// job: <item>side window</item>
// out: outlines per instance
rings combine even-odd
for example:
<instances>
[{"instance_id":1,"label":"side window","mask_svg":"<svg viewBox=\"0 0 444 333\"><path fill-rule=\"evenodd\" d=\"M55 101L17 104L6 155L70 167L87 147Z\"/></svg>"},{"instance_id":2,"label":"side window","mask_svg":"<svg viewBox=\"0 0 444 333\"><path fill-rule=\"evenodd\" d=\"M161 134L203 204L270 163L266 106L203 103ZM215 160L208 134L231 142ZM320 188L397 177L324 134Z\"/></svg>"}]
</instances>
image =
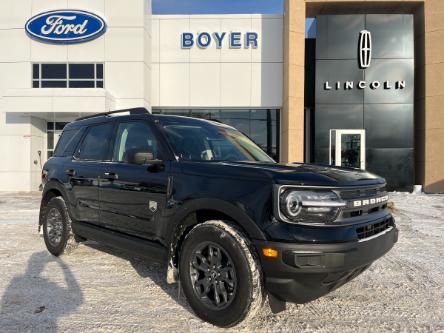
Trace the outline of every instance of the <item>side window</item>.
<instances>
[{"instance_id":1,"label":"side window","mask_svg":"<svg viewBox=\"0 0 444 333\"><path fill-rule=\"evenodd\" d=\"M90 127L83 141L78 154L79 159L88 160L105 160L107 159L110 146L109 146L112 134L113 127L113 123L105 123L107 124L98 125Z\"/></svg>"},{"instance_id":2,"label":"side window","mask_svg":"<svg viewBox=\"0 0 444 333\"><path fill-rule=\"evenodd\" d=\"M146 123L140 122L127 122L119 124L114 146L113 161L129 163L129 153L136 151L134 150L153 154L153 159L158 159L159 157L158 146L156 138L150 127Z\"/></svg>"},{"instance_id":3,"label":"side window","mask_svg":"<svg viewBox=\"0 0 444 333\"><path fill-rule=\"evenodd\" d=\"M60 138L57 144L57 146L54 152L54 156L59 157L72 156L77 145L82 136L83 132L83 128L81 129L77 128L77 129L66 130L62 133Z\"/></svg>"}]
</instances>

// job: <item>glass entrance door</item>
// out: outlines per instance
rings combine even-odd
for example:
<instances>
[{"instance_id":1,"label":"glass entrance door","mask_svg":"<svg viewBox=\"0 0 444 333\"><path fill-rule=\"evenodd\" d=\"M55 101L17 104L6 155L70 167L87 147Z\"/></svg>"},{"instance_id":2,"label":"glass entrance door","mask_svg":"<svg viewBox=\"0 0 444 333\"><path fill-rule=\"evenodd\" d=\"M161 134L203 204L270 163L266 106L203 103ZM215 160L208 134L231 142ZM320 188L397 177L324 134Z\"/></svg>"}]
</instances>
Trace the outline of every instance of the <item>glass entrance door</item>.
<instances>
[{"instance_id":1,"label":"glass entrance door","mask_svg":"<svg viewBox=\"0 0 444 333\"><path fill-rule=\"evenodd\" d=\"M330 152L329 159L330 165L349 167L365 169L366 165L365 156L365 130L356 130L334 129L330 129Z\"/></svg>"}]
</instances>

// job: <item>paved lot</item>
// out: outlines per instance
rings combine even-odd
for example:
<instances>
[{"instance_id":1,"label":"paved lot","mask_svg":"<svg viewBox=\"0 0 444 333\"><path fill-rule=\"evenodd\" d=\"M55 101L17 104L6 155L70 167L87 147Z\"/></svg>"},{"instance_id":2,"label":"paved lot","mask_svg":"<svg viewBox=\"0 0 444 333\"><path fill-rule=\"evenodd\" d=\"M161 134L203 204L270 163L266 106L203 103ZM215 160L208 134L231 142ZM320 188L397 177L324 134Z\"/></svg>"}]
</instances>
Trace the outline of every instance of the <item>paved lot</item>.
<instances>
[{"instance_id":1,"label":"paved lot","mask_svg":"<svg viewBox=\"0 0 444 333\"><path fill-rule=\"evenodd\" d=\"M124 254L91 242L83 244L72 254L58 259L51 256L46 252L43 241L37 233L37 222L39 202L39 196L0 193L0 332L86 332L207 331L218 331L218 329L197 319L192 313L175 285L167 285L163 278L165 272L163 267L128 257ZM444 196L393 194L397 219L401 232L400 241L389 255L378 261L366 272L345 286L320 299L305 305L289 305L287 311L274 316L266 310L256 321L236 327L233 331L293 331L347 332L356 331L388 332L399 331L444 332Z\"/></svg>"}]
</instances>

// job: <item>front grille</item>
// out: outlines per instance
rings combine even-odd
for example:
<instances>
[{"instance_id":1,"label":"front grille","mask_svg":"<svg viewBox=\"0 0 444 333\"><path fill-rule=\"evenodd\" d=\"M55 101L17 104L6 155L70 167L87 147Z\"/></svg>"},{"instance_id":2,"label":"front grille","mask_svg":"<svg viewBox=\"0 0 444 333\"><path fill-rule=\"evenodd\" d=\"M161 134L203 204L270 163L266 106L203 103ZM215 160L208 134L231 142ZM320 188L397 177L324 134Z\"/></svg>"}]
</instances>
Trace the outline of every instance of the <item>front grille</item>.
<instances>
[{"instance_id":1,"label":"front grille","mask_svg":"<svg viewBox=\"0 0 444 333\"><path fill-rule=\"evenodd\" d=\"M344 190L340 191L340 196L343 200L360 199L360 198L375 197L379 195L383 195L386 191L385 187L380 187L382 188L359 189L348 190Z\"/></svg>"},{"instance_id":2,"label":"front grille","mask_svg":"<svg viewBox=\"0 0 444 333\"><path fill-rule=\"evenodd\" d=\"M389 218L381 222L357 228L356 230L358 237L359 240L365 239L371 237L380 233L388 229L393 226L393 218Z\"/></svg>"},{"instance_id":3,"label":"front grille","mask_svg":"<svg viewBox=\"0 0 444 333\"><path fill-rule=\"evenodd\" d=\"M337 222L341 222L354 221L358 218L383 211L387 209L387 201L374 201L377 199L388 195L387 194L385 187L376 187L374 188L348 189L338 191L338 194L342 200L346 201L346 207L342 210ZM356 202L361 204L355 205Z\"/></svg>"}]
</instances>

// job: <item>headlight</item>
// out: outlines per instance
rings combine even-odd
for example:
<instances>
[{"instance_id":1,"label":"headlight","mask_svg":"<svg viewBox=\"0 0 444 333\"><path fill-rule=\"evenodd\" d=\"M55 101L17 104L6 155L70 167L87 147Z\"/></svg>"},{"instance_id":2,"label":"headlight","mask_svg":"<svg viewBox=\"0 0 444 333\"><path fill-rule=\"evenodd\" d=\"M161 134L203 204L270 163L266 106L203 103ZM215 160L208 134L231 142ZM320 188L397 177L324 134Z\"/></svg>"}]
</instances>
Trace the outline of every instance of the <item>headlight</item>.
<instances>
[{"instance_id":1,"label":"headlight","mask_svg":"<svg viewBox=\"0 0 444 333\"><path fill-rule=\"evenodd\" d=\"M327 223L336 219L341 209L346 204L334 192L330 191L302 190L297 190L290 188L282 189L279 195L279 209L285 220L288 222L321 223Z\"/></svg>"}]
</instances>

